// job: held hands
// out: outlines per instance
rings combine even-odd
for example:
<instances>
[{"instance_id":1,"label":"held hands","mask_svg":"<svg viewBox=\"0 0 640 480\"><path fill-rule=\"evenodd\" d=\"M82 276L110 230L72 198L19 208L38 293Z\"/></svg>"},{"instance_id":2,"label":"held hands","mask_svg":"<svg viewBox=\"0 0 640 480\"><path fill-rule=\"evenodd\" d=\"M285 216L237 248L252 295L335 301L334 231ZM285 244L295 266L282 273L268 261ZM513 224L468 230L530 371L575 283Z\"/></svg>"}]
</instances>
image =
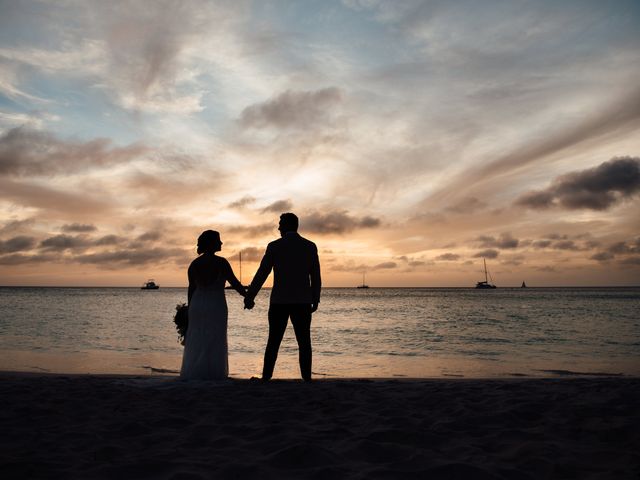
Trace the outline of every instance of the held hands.
<instances>
[{"instance_id":1,"label":"held hands","mask_svg":"<svg viewBox=\"0 0 640 480\"><path fill-rule=\"evenodd\" d=\"M319 303L312 303L311 306L311 313L312 313L316 311L317 311L319 305L317 304Z\"/></svg>"},{"instance_id":2,"label":"held hands","mask_svg":"<svg viewBox=\"0 0 640 480\"><path fill-rule=\"evenodd\" d=\"M255 304L254 300L245 295L244 301L244 308L247 309L252 310L255 305Z\"/></svg>"}]
</instances>

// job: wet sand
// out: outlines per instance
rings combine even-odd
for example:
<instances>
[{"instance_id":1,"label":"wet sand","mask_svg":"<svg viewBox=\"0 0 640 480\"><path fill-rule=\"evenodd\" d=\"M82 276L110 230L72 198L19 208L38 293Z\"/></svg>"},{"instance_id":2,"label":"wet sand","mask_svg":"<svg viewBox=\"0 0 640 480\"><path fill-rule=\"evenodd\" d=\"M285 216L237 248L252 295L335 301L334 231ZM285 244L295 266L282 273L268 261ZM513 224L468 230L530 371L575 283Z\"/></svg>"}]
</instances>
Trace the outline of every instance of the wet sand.
<instances>
[{"instance_id":1,"label":"wet sand","mask_svg":"<svg viewBox=\"0 0 640 480\"><path fill-rule=\"evenodd\" d=\"M266 384L244 380L186 383L164 376L53 375L0 372L0 471L4 479L44 478L91 479L224 479L228 478L369 479L421 478L446 479L516 479L563 478L590 479L640 479L640 378L569 378L545 379L321 380L308 384L292 380L277 380Z\"/></svg>"}]
</instances>

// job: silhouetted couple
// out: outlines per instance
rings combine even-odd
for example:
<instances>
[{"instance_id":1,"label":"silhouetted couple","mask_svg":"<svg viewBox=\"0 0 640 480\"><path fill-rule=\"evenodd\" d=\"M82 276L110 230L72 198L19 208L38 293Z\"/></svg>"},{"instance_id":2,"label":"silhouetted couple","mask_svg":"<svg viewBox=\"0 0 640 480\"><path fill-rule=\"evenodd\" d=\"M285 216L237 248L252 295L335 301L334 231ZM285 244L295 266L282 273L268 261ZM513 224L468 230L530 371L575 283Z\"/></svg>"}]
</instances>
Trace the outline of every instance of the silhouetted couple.
<instances>
[{"instance_id":1,"label":"silhouetted couple","mask_svg":"<svg viewBox=\"0 0 640 480\"><path fill-rule=\"evenodd\" d=\"M280 216L279 229L281 238L269 243L253 280L247 290L240 284L227 260L215 254L222 249L222 241L218 232L210 230L203 232L198 239L197 251L199 255L190 265L188 271L189 286L188 293L188 325L180 377L184 379L225 379L228 375L227 319L228 315L224 286L226 281L244 298L245 308L251 309L255 306L254 299L272 270L274 275L268 314L269 334L265 351L262 380L267 381L271 379L282 339L290 317L298 344L301 375L305 381L311 381L312 352L310 329L312 314L317 310L320 298L321 280L319 261L316 245L298 234L298 217L292 213L285 213Z\"/></svg>"}]
</instances>

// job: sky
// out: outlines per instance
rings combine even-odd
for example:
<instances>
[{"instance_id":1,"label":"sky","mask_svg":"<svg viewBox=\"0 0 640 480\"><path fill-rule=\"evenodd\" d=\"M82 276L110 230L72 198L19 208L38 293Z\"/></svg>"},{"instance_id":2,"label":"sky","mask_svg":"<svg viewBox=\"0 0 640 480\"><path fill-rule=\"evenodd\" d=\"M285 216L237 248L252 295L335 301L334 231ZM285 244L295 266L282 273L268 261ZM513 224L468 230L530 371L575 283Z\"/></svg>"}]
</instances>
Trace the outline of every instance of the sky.
<instances>
[{"instance_id":1,"label":"sky","mask_svg":"<svg viewBox=\"0 0 640 480\"><path fill-rule=\"evenodd\" d=\"M151 277L162 286L186 286L186 268L195 256L196 237L206 228L220 231L224 244L222 252L239 274L238 255L242 251L242 282L249 282L268 243L277 238L279 214L290 210L300 217L300 234L318 244L324 286L355 286L365 273L369 286L471 286L484 279L483 258L497 286L640 285L640 3L634 0L438 1L351 0L335 1L0 1L0 285L138 286Z\"/></svg>"}]
</instances>

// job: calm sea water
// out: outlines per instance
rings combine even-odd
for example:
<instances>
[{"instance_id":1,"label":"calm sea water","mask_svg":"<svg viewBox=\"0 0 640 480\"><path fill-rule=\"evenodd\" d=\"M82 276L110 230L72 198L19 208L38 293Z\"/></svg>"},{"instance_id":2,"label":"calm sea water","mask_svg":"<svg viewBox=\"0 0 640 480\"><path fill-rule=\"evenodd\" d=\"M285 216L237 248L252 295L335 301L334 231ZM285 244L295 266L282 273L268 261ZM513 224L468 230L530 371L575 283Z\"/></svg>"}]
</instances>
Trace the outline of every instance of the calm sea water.
<instances>
[{"instance_id":1,"label":"calm sea water","mask_svg":"<svg viewBox=\"0 0 640 480\"><path fill-rule=\"evenodd\" d=\"M328 289L324 291L319 311L313 316L314 372L317 377L442 377L542 376L572 374L613 374L640 375L640 288L538 288L479 291L472 289ZM182 349L177 340L172 320L176 304L186 300L186 289L174 288L146 291L135 288L21 288L1 287L0 295L0 370L45 371L75 373L169 373L179 371ZM268 330L266 317L269 290L262 290L253 311L242 310L241 296L228 290L230 365L231 375L243 378L259 373ZM276 378L298 378L297 349L293 332L290 326L282 345L275 373Z\"/></svg>"}]
</instances>

